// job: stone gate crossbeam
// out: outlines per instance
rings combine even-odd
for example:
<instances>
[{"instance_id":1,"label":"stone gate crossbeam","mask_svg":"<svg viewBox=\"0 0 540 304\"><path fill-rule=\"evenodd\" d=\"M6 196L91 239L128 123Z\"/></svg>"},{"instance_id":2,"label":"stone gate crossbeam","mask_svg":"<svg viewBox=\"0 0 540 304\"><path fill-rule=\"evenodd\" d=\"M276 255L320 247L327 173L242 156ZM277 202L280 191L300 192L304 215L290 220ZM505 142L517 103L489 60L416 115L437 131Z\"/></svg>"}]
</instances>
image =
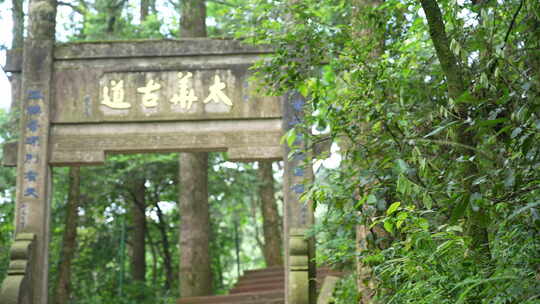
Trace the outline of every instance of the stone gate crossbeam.
<instances>
[{"instance_id":1,"label":"stone gate crossbeam","mask_svg":"<svg viewBox=\"0 0 540 304\"><path fill-rule=\"evenodd\" d=\"M270 53L269 49L243 45L233 40L186 39L178 40L65 44L55 47L54 52L50 140L51 150L50 165L97 164L104 162L106 153L117 153L189 151L228 151L231 160L248 161L263 159L282 159L282 148L279 142L283 132L281 124L282 111L280 98L257 95L256 88L249 81L250 72L249 67L264 54ZM16 52L11 52L5 71L17 72L21 70L21 60ZM37 107L25 111L40 111Z\"/></svg>"}]
</instances>

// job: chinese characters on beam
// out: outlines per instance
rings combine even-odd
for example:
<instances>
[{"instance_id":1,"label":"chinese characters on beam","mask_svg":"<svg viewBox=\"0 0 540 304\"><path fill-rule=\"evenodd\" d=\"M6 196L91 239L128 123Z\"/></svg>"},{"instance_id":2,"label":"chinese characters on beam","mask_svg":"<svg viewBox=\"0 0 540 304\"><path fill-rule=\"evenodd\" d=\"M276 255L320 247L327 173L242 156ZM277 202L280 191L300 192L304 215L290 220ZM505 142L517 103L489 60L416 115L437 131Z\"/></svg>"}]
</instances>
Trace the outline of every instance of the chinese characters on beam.
<instances>
[{"instance_id":1,"label":"chinese characters on beam","mask_svg":"<svg viewBox=\"0 0 540 304\"><path fill-rule=\"evenodd\" d=\"M178 93L174 95L170 102L174 104L180 104L180 107L187 110L191 109L193 102L197 101L198 97L195 94L194 89L190 86L191 82L192 74L193 73L187 72L184 76L182 72L178 72L178 78L179 88Z\"/></svg>"},{"instance_id":2,"label":"chinese characters on beam","mask_svg":"<svg viewBox=\"0 0 540 304\"><path fill-rule=\"evenodd\" d=\"M177 90L169 100L170 104L179 105L181 109L190 110L195 102L200 100L193 87L193 74L190 72L178 72L176 76L178 85ZM111 80L109 84L103 88L101 104L113 109L129 109L133 106L125 100L124 80ZM153 79L147 81L145 86L137 88L137 93L141 95L142 105L147 108L152 108L157 107L160 99L160 90L164 87L160 83ZM220 76L216 73L213 78L213 83L209 87L209 93L203 101L204 105L211 102L218 103L222 103L228 106L233 106L232 100L226 95L224 91L227 87L226 83L222 81Z\"/></svg>"}]
</instances>

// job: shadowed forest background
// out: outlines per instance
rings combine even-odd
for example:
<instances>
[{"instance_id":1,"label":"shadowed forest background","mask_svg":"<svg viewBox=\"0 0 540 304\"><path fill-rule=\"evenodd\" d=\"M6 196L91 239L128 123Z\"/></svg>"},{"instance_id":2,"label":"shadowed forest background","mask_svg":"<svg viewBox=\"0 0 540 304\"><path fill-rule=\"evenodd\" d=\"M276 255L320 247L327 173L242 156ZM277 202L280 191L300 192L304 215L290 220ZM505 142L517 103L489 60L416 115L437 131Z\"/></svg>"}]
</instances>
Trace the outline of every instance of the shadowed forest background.
<instances>
[{"instance_id":1,"label":"shadowed forest background","mask_svg":"<svg viewBox=\"0 0 540 304\"><path fill-rule=\"evenodd\" d=\"M409 1L399 0L207 0L206 5L206 36L225 39L236 38L248 44L266 44L275 47L275 53L254 67L261 92L278 95L298 90L307 100L305 120L285 135L282 141L298 150L308 150L305 166L315 166L315 181L305 186L304 201L316 205L316 223L309 233L317 238L317 263L345 271L334 293L335 303L540 303L540 85L540 3L536 0ZM182 209L178 209L179 169L177 154L109 156L105 167L55 168L52 219L50 294L53 303L173 303L179 296L179 228ZM208 171L210 218L210 254L213 294L226 293L243 270L281 264L281 256L269 253L268 245L279 252L280 215L264 211L265 201L281 212L281 163L229 163L225 153L210 153ZM149 39L171 39L195 36L180 30L188 6L203 1L171 0L58 0L60 17L57 27L60 42ZM4 278L12 239L16 169L0 166L0 282ZM17 102L10 113L0 110L0 142L17 141ZM12 2L14 27L11 48L22 47L25 0L0 0ZM319 146L331 146L329 152Z\"/></svg>"}]
</instances>

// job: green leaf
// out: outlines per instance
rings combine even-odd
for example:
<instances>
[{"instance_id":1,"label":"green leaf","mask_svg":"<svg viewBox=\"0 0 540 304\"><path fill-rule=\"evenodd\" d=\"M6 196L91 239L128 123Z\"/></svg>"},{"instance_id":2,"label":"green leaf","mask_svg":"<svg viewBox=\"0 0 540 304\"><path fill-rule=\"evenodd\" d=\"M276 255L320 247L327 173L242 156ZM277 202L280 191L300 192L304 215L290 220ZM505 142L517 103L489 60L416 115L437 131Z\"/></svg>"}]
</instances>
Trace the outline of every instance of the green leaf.
<instances>
[{"instance_id":1,"label":"green leaf","mask_svg":"<svg viewBox=\"0 0 540 304\"><path fill-rule=\"evenodd\" d=\"M389 208L387 209L386 214L389 215L390 215L397 211L401 204L401 202L396 202L392 204L391 204Z\"/></svg>"},{"instance_id":2,"label":"green leaf","mask_svg":"<svg viewBox=\"0 0 540 304\"><path fill-rule=\"evenodd\" d=\"M376 195L370 194L367 199L367 204L371 205L375 205L377 202L377 197L375 196Z\"/></svg>"},{"instance_id":3,"label":"green leaf","mask_svg":"<svg viewBox=\"0 0 540 304\"><path fill-rule=\"evenodd\" d=\"M407 163L402 159L399 159L395 162L397 162L398 172L401 173L407 173L409 171L409 167Z\"/></svg>"},{"instance_id":4,"label":"green leaf","mask_svg":"<svg viewBox=\"0 0 540 304\"><path fill-rule=\"evenodd\" d=\"M283 136L281 140L281 144L283 144L283 141L286 140L289 147L293 147L293 145L295 141L297 136L294 128L292 129L291 129Z\"/></svg>"},{"instance_id":5,"label":"green leaf","mask_svg":"<svg viewBox=\"0 0 540 304\"><path fill-rule=\"evenodd\" d=\"M468 203L462 196L459 201L452 207L451 212L450 222L454 224L455 223L464 216Z\"/></svg>"},{"instance_id":6,"label":"green leaf","mask_svg":"<svg viewBox=\"0 0 540 304\"><path fill-rule=\"evenodd\" d=\"M394 227L393 223L389 220L385 220L383 225L385 229L386 230L391 233L393 233L394 229L392 228Z\"/></svg>"},{"instance_id":7,"label":"green leaf","mask_svg":"<svg viewBox=\"0 0 540 304\"><path fill-rule=\"evenodd\" d=\"M454 121L452 122L442 126L437 127L436 129L424 136L424 138L427 138L435 135L439 133L450 126L454 125L454 124L458 123L458 121Z\"/></svg>"},{"instance_id":8,"label":"green leaf","mask_svg":"<svg viewBox=\"0 0 540 304\"><path fill-rule=\"evenodd\" d=\"M484 127L488 127L496 125L500 123L504 123L504 122L508 121L508 118L497 118L499 119L487 120L482 120L477 123L478 125L479 126Z\"/></svg>"},{"instance_id":9,"label":"green leaf","mask_svg":"<svg viewBox=\"0 0 540 304\"><path fill-rule=\"evenodd\" d=\"M426 231L429 229L429 223L427 219L421 218L418 221L418 223L420 227L421 228Z\"/></svg>"}]
</instances>

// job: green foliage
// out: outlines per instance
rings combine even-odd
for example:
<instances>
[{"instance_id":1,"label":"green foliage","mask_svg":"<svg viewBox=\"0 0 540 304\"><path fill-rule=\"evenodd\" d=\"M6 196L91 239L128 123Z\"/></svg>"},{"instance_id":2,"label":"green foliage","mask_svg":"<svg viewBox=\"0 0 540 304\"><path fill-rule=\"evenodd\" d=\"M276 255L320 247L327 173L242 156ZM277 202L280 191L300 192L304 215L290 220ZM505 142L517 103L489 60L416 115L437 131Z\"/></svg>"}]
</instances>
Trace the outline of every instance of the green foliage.
<instances>
[{"instance_id":1,"label":"green foliage","mask_svg":"<svg viewBox=\"0 0 540 304\"><path fill-rule=\"evenodd\" d=\"M336 170L321 169L305 198L325 207L325 212L315 230L319 237L320 262L351 266L357 254L363 263L371 266L377 283L376 298L383 303L538 303L538 231L538 207L540 171L539 141L540 77L538 47L540 16L538 3L534 1L483 2L476 5L470 2L440 1L452 51L457 58L466 86L466 92L457 99L449 98L446 78L439 64L420 5L416 2L395 0L373 5L360 1L300 1L288 6L286 1L273 1L255 0L248 3L256 23L238 32L255 34L252 41L276 46L276 54L258 65L259 79L276 94L289 90L297 90L308 99L308 114L302 127L296 128L315 142L326 136L341 148L342 162ZM368 239L368 251L355 253L354 227L359 224L370 226L373 232ZM316 128L320 131L328 127L329 133L312 135L310 131ZM483 237L488 246L476 246Z\"/></svg>"},{"instance_id":2,"label":"green foliage","mask_svg":"<svg viewBox=\"0 0 540 304\"><path fill-rule=\"evenodd\" d=\"M336 287L335 291L333 295L334 303L336 304L340 304L359 303L359 295L358 291L356 287L356 275L348 275L341 279L338 283Z\"/></svg>"},{"instance_id":3,"label":"green foliage","mask_svg":"<svg viewBox=\"0 0 540 304\"><path fill-rule=\"evenodd\" d=\"M15 208L14 209L15 179L15 172L14 168L9 168L0 166L0 244L2 244L0 248L0 282L3 281L9 262L9 250L13 232L13 220ZM2 109L0 109L0 161L3 157L3 145L5 142L13 139L13 134L12 129L7 127L14 118Z\"/></svg>"}]
</instances>

